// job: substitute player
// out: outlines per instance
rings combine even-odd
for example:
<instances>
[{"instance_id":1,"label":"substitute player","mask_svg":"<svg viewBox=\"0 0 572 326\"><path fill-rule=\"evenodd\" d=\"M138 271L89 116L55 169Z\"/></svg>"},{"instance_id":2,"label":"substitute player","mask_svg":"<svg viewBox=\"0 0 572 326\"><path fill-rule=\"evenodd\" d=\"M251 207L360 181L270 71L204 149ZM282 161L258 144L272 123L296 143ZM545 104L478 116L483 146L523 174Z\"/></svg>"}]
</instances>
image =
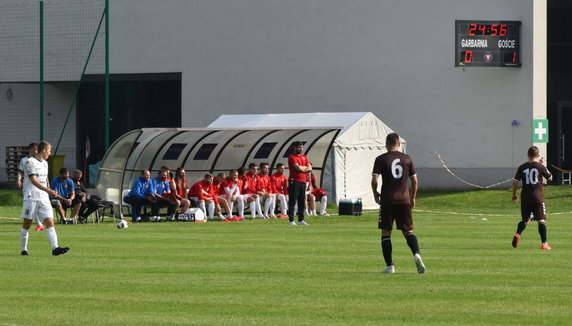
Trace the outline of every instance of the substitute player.
<instances>
[{"instance_id":1,"label":"substitute player","mask_svg":"<svg viewBox=\"0 0 572 326\"><path fill-rule=\"evenodd\" d=\"M391 231L395 220L397 228L401 230L412 252L419 273L425 273L425 267L420 256L417 238L413 232L413 221L411 212L414 207L418 185L416 173L412 160L409 156L399 151L400 143L399 136L395 133L387 134L386 141L387 152L377 157L374 164L372 176L371 185L375 200L380 206L378 226L382 231L381 244L384 259L387 266L383 273L394 273L395 269L392 260L392 252ZM378 190L379 175L382 177L381 194ZM411 180L411 189L408 187Z\"/></svg>"},{"instance_id":2,"label":"substitute player","mask_svg":"<svg viewBox=\"0 0 572 326\"><path fill-rule=\"evenodd\" d=\"M20 234L21 248L21 255L28 256L28 251L27 246L28 242L29 230L33 219L37 216L45 225L47 236L52 248L52 254L56 256L66 253L70 249L67 247L59 247L58 243L58 239L54 225L53 212L49 196L56 196L56 191L48 188L48 164L46 160L51 154L51 146L47 141L43 141L38 144L38 151L36 155L30 158L26 164L24 171L24 184L23 182L24 196L23 207L21 216L23 223Z\"/></svg>"},{"instance_id":3,"label":"substitute player","mask_svg":"<svg viewBox=\"0 0 572 326\"><path fill-rule=\"evenodd\" d=\"M537 146L531 146L528 150L528 157L529 161L523 164L518 168L512 184L512 201L516 203L520 202L516 194L519 181L522 181L521 202L521 215L522 219L518 224L516 233L513 238L512 245L514 248L518 247L521 235L531 218L531 214L538 223L538 229L542 243L540 249L548 250L552 248L547 244L546 216L543 189L543 177L548 181L552 181L552 174L547 170L545 161L540 158L540 152Z\"/></svg>"}]
</instances>

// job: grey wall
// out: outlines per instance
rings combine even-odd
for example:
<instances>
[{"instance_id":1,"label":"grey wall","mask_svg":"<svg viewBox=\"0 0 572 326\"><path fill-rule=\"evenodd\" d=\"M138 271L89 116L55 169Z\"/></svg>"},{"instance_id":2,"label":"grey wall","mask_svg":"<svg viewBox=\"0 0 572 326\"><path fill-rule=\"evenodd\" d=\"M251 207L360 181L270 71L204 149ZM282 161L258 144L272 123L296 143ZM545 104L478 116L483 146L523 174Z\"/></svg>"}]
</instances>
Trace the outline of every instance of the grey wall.
<instances>
[{"instance_id":1,"label":"grey wall","mask_svg":"<svg viewBox=\"0 0 572 326\"><path fill-rule=\"evenodd\" d=\"M6 146L27 146L30 142L40 142L39 89L38 84L24 83L1 83L0 88L0 127L0 181L6 180L5 175ZM53 145L52 153L54 153L64 127L70 104L70 100L75 90L75 84L71 83L45 84L44 105L44 139ZM83 162L76 162L75 154L77 145L76 134L76 120L73 112L61 138L57 155L65 155L64 166L70 169L79 168L83 169ZM7 89L12 89L13 96L9 101L5 96Z\"/></svg>"},{"instance_id":2,"label":"grey wall","mask_svg":"<svg viewBox=\"0 0 572 326\"><path fill-rule=\"evenodd\" d=\"M454 0L415 1L411 0L174 0L166 1L138 0L111 1L110 18L111 73L182 72L182 127L204 127L221 114L230 113L371 111L408 141L408 153L414 157L423 184L457 186L458 182L443 170L434 152L439 152L451 168L468 181L485 185L512 177L507 173L525 159L524 154L531 141L531 120L533 116L532 24L534 0L509 1L485 0L480 1ZM522 68L454 68L454 23L455 19L522 20L521 37ZM51 81L74 79L59 60L55 70L48 70ZM89 16L98 18L101 2L94 1ZM11 66L10 75L18 71L4 59L0 64L1 70ZM0 82L26 80L15 75L7 80L0 77ZM519 120L520 126L511 127L512 120ZM52 9L46 9L54 22ZM3 145L6 136L2 131Z\"/></svg>"},{"instance_id":3,"label":"grey wall","mask_svg":"<svg viewBox=\"0 0 572 326\"><path fill-rule=\"evenodd\" d=\"M459 172L471 181L485 184L511 176L505 173L525 159L524 152L531 142L532 96L532 32L533 0L500 2L495 0L472 1L442 0L429 1L331 0L235 0L171 1L165 2L125 0L111 3L111 20L112 72L117 73L181 71L183 76L183 127L203 127L223 113L371 111L407 140L409 149L426 183L442 184L447 175L436 173L441 164L433 152L438 151L452 168L465 168ZM454 23L455 19L521 20L522 68L454 68ZM511 120L519 120L522 125L511 127ZM477 176L469 171L479 167Z\"/></svg>"}]
</instances>

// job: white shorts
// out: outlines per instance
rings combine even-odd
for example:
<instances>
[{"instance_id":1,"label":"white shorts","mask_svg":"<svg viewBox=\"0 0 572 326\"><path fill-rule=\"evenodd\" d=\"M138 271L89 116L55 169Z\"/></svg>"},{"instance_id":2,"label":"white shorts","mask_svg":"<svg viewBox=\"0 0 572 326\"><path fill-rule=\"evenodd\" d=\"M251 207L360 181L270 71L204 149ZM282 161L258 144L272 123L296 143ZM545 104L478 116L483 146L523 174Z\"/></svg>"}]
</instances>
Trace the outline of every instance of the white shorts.
<instances>
[{"instance_id":1,"label":"white shorts","mask_svg":"<svg viewBox=\"0 0 572 326\"><path fill-rule=\"evenodd\" d=\"M47 218L53 218L53 209L50 203L48 202L29 200L23 200L23 206L21 216L22 219L28 219L33 220L36 216L40 220Z\"/></svg>"}]
</instances>

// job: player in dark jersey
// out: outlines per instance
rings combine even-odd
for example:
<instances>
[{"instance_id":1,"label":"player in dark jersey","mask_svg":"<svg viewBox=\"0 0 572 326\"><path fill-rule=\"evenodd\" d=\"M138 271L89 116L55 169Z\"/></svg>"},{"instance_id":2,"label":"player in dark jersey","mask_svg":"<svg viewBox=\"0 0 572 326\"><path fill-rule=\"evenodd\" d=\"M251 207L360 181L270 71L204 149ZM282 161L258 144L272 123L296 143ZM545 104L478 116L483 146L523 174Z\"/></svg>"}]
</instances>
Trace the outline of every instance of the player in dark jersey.
<instances>
[{"instance_id":1,"label":"player in dark jersey","mask_svg":"<svg viewBox=\"0 0 572 326\"><path fill-rule=\"evenodd\" d=\"M401 230L412 252L419 273L425 273L425 267L420 255L417 238L413 232L413 223L411 211L415 205L415 201L418 185L415 168L410 157L399 151L400 143L399 137L395 132L386 136L387 153L381 155L376 158L373 169L371 185L375 200L380 206L378 226L382 231L381 244L384 259L387 266L383 273L394 273L395 269L392 260L392 254L391 231L395 220L397 228ZM382 179L381 194L378 190L378 181L380 175ZM411 180L411 189L408 187Z\"/></svg>"},{"instance_id":2,"label":"player in dark jersey","mask_svg":"<svg viewBox=\"0 0 572 326\"><path fill-rule=\"evenodd\" d=\"M546 167L546 162L540 158L540 153L538 147L532 145L528 150L528 157L529 161L519 166L512 184L512 201L517 204L519 200L516 193L519 181L522 181L521 202L521 215L522 219L518 224L516 233L513 238L512 245L514 248L518 247L521 234L531 219L531 214L538 223L538 229L541 239L541 249L553 249L547 244L546 217L544 198L543 177L548 181L552 181L552 175Z\"/></svg>"}]
</instances>

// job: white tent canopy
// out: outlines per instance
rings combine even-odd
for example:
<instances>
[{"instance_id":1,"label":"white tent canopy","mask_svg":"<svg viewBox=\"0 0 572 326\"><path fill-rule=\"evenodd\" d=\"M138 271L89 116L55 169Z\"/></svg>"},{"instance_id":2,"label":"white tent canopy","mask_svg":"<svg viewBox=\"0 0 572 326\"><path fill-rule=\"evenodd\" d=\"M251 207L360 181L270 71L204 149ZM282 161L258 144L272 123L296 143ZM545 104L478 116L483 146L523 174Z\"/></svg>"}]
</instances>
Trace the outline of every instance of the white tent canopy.
<instances>
[{"instance_id":1,"label":"white tent canopy","mask_svg":"<svg viewBox=\"0 0 572 326\"><path fill-rule=\"evenodd\" d=\"M322 185L328 193L329 198L337 202L341 199L362 199L363 207L371 209L378 207L373 198L370 185L372 168L375 158L386 151L385 146L385 136L393 131L371 112L322 112L318 113L264 114L222 115L207 127L210 128L277 128L296 127L300 128L317 127L341 127L342 129L334 141L333 148L326 163ZM405 151L405 142L402 138L402 150Z\"/></svg>"}]
</instances>

